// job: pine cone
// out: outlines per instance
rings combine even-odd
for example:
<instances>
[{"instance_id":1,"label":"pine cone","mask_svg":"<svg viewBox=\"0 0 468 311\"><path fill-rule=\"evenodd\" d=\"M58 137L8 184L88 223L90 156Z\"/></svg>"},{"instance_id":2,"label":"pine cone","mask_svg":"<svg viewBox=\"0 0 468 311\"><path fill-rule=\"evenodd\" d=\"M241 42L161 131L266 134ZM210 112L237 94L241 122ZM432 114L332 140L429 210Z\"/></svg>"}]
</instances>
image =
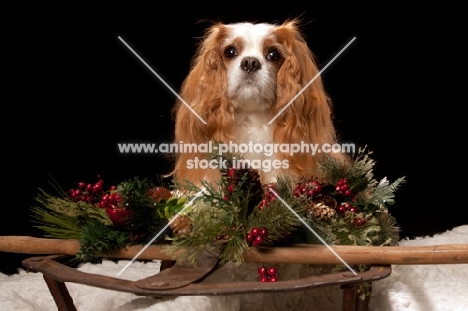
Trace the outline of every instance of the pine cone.
<instances>
[{"instance_id":1,"label":"pine cone","mask_svg":"<svg viewBox=\"0 0 468 311\"><path fill-rule=\"evenodd\" d=\"M318 200L319 201L313 201L316 203L322 203L322 204L327 206L333 209L337 209L335 208L339 205L338 204L337 200L333 197L328 195L325 195Z\"/></svg>"},{"instance_id":2,"label":"pine cone","mask_svg":"<svg viewBox=\"0 0 468 311\"><path fill-rule=\"evenodd\" d=\"M307 205L307 213L312 216L319 219L326 220L332 218L335 214L336 213L334 209L328 206L321 203L311 203Z\"/></svg>"},{"instance_id":3,"label":"pine cone","mask_svg":"<svg viewBox=\"0 0 468 311\"><path fill-rule=\"evenodd\" d=\"M182 236L187 235L190 233L191 229L191 221L189 217L180 215L172 222L170 226L175 236Z\"/></svg>"}]
</instances>

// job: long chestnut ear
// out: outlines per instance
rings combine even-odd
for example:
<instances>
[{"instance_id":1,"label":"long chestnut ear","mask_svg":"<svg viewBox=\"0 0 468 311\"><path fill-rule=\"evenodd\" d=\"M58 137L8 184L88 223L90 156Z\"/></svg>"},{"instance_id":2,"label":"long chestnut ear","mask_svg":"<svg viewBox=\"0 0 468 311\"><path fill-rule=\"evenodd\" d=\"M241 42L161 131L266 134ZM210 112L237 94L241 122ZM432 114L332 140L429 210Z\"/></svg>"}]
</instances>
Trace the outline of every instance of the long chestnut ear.
<instances>
[{"instance_id":1,"label":"long chestnut ear","mask_svg":"<svg viewBox=\"0 0 468 311\"><path fill-rule=\"evenodd\" d=\"M225 35L227 30L223 24L215 24L207 30L198 48L197 53L192 60L191 69L181 88L180 96L184 101L177 100L173 111L175 115L175 143L181 142L193 144L205 143L209 140L216 140L221 141L230 139L229 134L232 128L233 116L231 105L225 96L227 81L226 70L220 54L220 42ZM189 178L190 172L186 168L186 161L202 155L195 153L179 153L176 158L175 169L175 177L181 179Z\"/></svg>"},{"instance_id":2,"label":"long chestnut ear","mask_svg":"<svg viewBox=\"0 0 468 311\"><path fill-rule=\"evenodd\" d=\"M192 142L201 142L206 141L206 137L211 138L222 132L229 124L223 125L230 120L225 120L225 113L219 113L223 111L227 112L231 108L225 96L224 97L227 84L226 70L220 54L220 41L225 35L226 31L225 26L221 24L217 24L208 29L198 49L197 53L192 61L192 66L189 74L182 85L180 95L185 102L185 104L178 99L174 110L176 115L176 140L181 139ZM206 123L205 125L193 112L196 112ZM186 104L192 108L189 109Z\"/></svg>"},{"instance_id":3,"label":"long chestnut ear","mask_svg":"<svg viewBox=\"0 0 468 311\"><path fill-rule=\"evenodd\" d=\"M277 81L277 103L272 112L274 116L294 99L294 100L274 122L274 133L275 141L279 143L301 143L316 144L335 143L336 139L335 131L332 120L331 103L324 89L314 57L299 29L297 20L292 20L284 23L276 29L277 40L285 47L287 54L278 72ZM309 154L304 153L293 156L283 155L290 161L290 167L297 172L315 166L317 159ZM313 80L312 84L308 85Z\"/></svg>"}]
</instances>

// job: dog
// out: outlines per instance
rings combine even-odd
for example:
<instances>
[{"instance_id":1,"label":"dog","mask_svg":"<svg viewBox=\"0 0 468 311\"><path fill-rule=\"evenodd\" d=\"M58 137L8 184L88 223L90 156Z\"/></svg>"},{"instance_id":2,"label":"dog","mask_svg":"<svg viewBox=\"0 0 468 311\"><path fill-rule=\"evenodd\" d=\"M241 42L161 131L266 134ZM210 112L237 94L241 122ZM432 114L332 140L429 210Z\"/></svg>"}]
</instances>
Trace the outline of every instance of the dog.
<instances>
[{"instance_id":1,"label":"dog","mask_svg":"<svg viewBox=\"0 0 468 311\"><path fill-rule=\"evenodd\" d=\"M205 145L209 142L223 142L231 147L236 146L252 147L234 151L241 154L243 160L262 166L257 168L263 184L275 183L278 174L289 174L295 176L313 175L318 163L318 156L307 152L292 152L286 147L292 144L313 144L317 146L336 144L337 136L333 121L331 101L324 88L314 55L308 46L300 29L300 20L292 19L279 24L242 22L233 24L213 23L206 31L192 60L190 71L182 85L180 95L174 109L176 143ZM176 157L173 174L174 180L188 180L198 184L203 180L216 184L220 177L220 171L216 165L195 165L203 162L193 162L204 158L204 153L193 149L188 152L179 152ZM263 146L275 147L273 152L259 152Z\"/></svg>"}]
</instances>

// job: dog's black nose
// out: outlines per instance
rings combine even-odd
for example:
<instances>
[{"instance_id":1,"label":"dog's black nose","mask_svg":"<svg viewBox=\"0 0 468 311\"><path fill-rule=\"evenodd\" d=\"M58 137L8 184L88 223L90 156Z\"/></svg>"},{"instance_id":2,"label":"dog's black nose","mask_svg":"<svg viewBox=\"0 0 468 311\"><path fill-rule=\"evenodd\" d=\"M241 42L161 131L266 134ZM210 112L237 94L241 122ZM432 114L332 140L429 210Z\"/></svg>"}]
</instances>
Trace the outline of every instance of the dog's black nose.
<instances>
[{"instance_id":1,"label":"dog's black nose","mask_svg":"<svg viewBox=\"0 0 468 311\"><path fill-rule=\"evenodd\" d=\"M242 60L241 65L242 70L247 71L247 72L259 70L261 67L261 65L258 59L254 57L246 57Z\"/></svg>"}]
</instances>

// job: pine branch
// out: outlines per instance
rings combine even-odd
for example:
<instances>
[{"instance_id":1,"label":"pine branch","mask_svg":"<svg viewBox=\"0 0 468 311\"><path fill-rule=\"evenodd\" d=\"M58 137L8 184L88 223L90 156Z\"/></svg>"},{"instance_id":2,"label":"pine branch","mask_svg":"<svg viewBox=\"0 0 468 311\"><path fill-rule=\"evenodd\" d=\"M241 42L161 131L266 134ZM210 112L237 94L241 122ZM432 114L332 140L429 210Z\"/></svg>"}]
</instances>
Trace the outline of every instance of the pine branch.
<instances>
[{"instance_id":1,"label":"pine branch","mask_svg":"<svg viewBox=\"0 0 468 311\"><path fill-rule=\"evenodd\" d=\"M232 226L230 215L225 211L202 201L198 201L194 206L189 216L192 224L192 231L186 236L171 238L171 244L165 247L170 254L182 249L187 250L180 254L179 260L187 260L191 263L195 263L197 258L205 248L217 241L217 237L225 228L229 228Z\"/></svg>"},{"instance_id":2,"label":"pine branch","mask_svg":"<svg viewBox=\"0 0 468 311\"><path fill-rule=\"evenodd\" d=\"M130 241L130 237L128 233L117 228L106 226L95 220L90 220L82 227L81 234L79 239L81 247L77 255L78 259L84 262L92 262L97 261L100 256L105 255L111 257L114 252L121 248L126 246Z\"/></svg>"},{"instance_id":3,"label":"pine branch","mask_svg":"<svg viewBox=\"0 0 468 311\"><path fill-rule=\"evenodd\" d=\"M382 246L397 246L400 238L399 236L400 232L400 228L397 226L396 219L391 215L383 211L378 215L378 219L381 230L379 238L377 245Z\"/></svg>"},{"instance_id":4,"label":"pine branch","mask_svg":"<svg viewBox=\"0 0 468 311\"><path fill-rule=\"evenodd\" d=\"M275 243L276 241L281 240L296 230L302 223L283 203L278 200L270 203L270 205L262 210L255 209L249 217L247 225L247 229L249 230L254 227L262 228L265 227L268 231L268 235L263 240L262 245L269 246ZM300 215L304 216L304 211L303 207L296 204L292 204L291 208Z\"/></svg>"},{"instance_id":5,"label":"pine branch","mask_svg":"<svg viewBox=\"0 0 468 311\"><path fill-rule=\"evenodd\" d=\"M44 232L46 237L65 239L79 239L81 232L81 228L75 217L61 214L54 211L49 210L36 206L31 209L33 219L33 223L38 224L34 226Z\"/></svg>"},{"instance_id":6,"label":"pine branch","mask_svg":"<svg viewBox=\"0 0 468 311\"><path fill-rule=\"evenodd\" d=\"M376 181L374 180L373 169L375 165L375 161L369 156L373 152L368 151L364 148L359 148L358 152L353 156L351 164L349 163L331 155L323 155L318 165L318 170L321 176L324 176L327 182L334 185L341 179L345 178L347 180L350 190L356 193L364 191L375 186Z\"/></svg>"},{"instance_id":7,"label":"pine branch","mask_svg":"<svg viewBox=\"0 0 468 311\"><path fill-rule=\"evenodd\" d=\"M385 176L377 185L371 197L368 201L379 206L385 204L392 205L394 202L395 192L402 184L406 182L405 177L401 177L396 180L391 184Z\"/></svg>"},{"instance_id":8,"label":"pine branch","mask_svg":"<svg viewBox=\"0 0 468 311\"><path fill-rule=\"evenodd\" d=\"M244 251L248 246L243 235L238 231L236 235L229 239L225 245L224 249L220 256L220 265L224 264L224 263L233 261L240 265L243 261L243 255L242 255Z\"/></svg>"},{"instance_id":9,"label":"pine branch","mask_svg":"<svg viewBox=\"0 0 468 311\"><path fill-rule=\"evenodd\" d=\"M31 208L31 213L37 228L41 229L49 237L70 239L71 238L75 239L79 238L82 224L91 219L97 220L105 225L113 224L104 210L82 201L74 202L62 194L55 196L40 189L40 193L36 199L39 204Z\"/></svg>"},{"instance_id":10,"label":"pine branch","mask_svg":"<svg viewBox=\"0 0 468 311\"><path fill-rule=\"evenodd\" d=\"M329 245L337 244L338 238L333 229L330 225L330 221L325 221L312 217L307 217L307 223L314 231L318 235ZM312 233L308 231L303 231L306 236L305 243L312 244L321 244L322 242Z\"/></svg>"},{"instance_id":11,"label":"pine branch","mask_svg":"<svg viewBox=\"0 0 468 311\"><path fill-rule=\"evenodd\" d=\"M348 169L347 175L356 176L362 176L370 182L374 180L374 176L373 171L375 165L375 161L369 156L373 153L371 151L367 151L366 147L359 148L358 152L353 159L353 164Z\"/></svg>"},{"instance_id":12,"label":"pine branch","mask_svg":"<svg viewBox=\"0 0 468 311\"><path fill-rule=\"evenodd\" d=\"M292 179L290 175L287 174L277 175L277 183L275 186L275 191L287 202L295 201L296 199L293 192L294 186L297 181Z\"/></svg>"},{"instance_id":13,"label":"pine branch","mask_svg":"<svg viewBox=\"0 0 468 311\"><path fill-rule=\"evenodd\" d=\"M89 219L87 218L95 219L107 225L111 225L112 223L104 209L98 208L94 205L81 201L75 202L67 197L55 196L40 189L40 193L36 199L36 200L42 207L38 207L44 211L49 210L56 213L56 216L61 215L72 218L81 219Z\"/></svg>"},{"instance_id":14,"label":"pine branch","mask_svg":"<svg viewBox=\"0 0 468 311\"><path fill-rule=\"evenodd\" d=\"M157 231L167 223L167 219L161 218L158 211L160 207L151 195L151 190L155 188L155 186L149 179L141 179L137 177L121 183L117 186L117 191L123 199L123 206L132 212L132 220L126 224L124 229L129 232L140 235L141 238L150 233ZM163 206L164 202L160 204Z\"/></svg>"}]
</instances>

